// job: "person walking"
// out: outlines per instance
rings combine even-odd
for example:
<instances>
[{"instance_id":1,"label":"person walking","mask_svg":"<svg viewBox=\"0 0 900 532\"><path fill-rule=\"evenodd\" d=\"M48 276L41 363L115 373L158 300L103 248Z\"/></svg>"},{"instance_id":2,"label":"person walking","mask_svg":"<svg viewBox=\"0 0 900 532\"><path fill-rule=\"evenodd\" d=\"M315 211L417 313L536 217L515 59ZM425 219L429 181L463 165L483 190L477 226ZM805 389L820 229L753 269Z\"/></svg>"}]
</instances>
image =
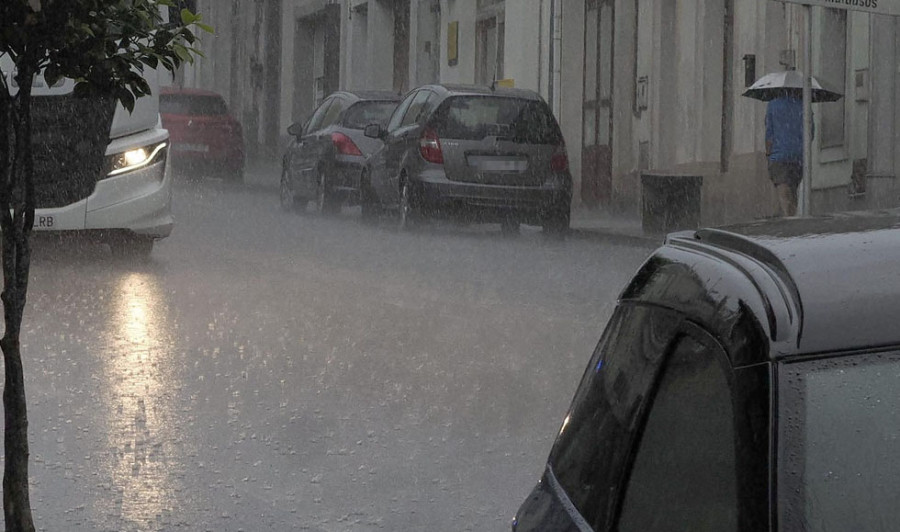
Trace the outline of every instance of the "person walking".
<instances>
[{"instance_id":1,"label":"person walking","mask_svg":"<svg viewBox=\"0 0 900 532\"><path fill-rule=\"evenodd\" d=\"M785 90L782 95L768 102L765 121L766 129L766 151L769 175L776 189L782 216L795 216L797 211L798 190L803 174L803 110L802 97L794 91Z\"/></svg>"}]
</instances>

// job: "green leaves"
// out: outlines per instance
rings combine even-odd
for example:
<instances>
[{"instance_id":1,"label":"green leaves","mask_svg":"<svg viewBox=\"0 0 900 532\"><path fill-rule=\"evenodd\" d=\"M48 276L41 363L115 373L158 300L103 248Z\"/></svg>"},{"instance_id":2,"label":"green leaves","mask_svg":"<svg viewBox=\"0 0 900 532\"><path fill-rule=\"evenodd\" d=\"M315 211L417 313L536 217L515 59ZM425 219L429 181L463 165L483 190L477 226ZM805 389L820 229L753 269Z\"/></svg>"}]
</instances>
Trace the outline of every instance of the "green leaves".
<instances>
[{"instance_id":1,"label":"green leaves","mask_svg":"<svg viewBox=\"0 0 900 532\"><path fill-rule=\"evenodd\" d=\"M184 8L178 11L173 21L164 16L177 8L177 2L170 0L84 0L72 1L0 0L0 56L8 54L21 72L28 65L32 71L43 70L48 83L52 84L63 78L76 79L76 94L86 96L103 94L113 96L127 109L132 110L137 98L149 94L149 88L141 73L146 68L160 68L173 71L199 54L195 31L212 32L213 28L201 22L202 16Z\"/></svg>"}]
</instances>

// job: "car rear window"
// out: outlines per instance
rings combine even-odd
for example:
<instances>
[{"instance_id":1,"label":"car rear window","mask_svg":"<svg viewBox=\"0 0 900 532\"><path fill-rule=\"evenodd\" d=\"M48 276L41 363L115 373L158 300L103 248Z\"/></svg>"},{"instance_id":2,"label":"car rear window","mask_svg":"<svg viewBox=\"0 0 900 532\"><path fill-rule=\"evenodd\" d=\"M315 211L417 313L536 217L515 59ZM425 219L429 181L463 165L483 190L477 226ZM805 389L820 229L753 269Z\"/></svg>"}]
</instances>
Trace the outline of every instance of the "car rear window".
<instances>
[{"instance_id":1,"label":"car rear window","mask_svg":"<svg viewBox=\"0 0 900 532\"><path fill-rule=\"evenodd\" d=\"M900 465L900 375L900 352L890 352L782 364L779 371L779 457L780 529L817 531L836 530L878 531L895 530L900 518Z\"/></svg>"},{"instance_id":2,"label":"car rear window","mask_svg":"<svg viewBox=\"0 0 900 532\"><path fill-rule=\"evenodd\" d=\"M349 128L362 130L368 125L376 123L385 126L398 103L391 101L365 101L356 103L348 109L342 122L343 126Z\"/></svg>"},{"instance_id":3,"label":"car rear window","mask_svg":"<svg viewBox=\"0 0 900 532\"><path fill-rule=\"evenodd\" d=\"M223 115L227 114L227 108L224 101L221 97L201 95L169 94L162 94L160 97L160 112L164 114L201 116L210 116Z\"/></svg>"},{"instance_id":4,"label":"car rear window","mask_svg":"<svg viewBox=\"0 0 900 532\"><path fill-rule=\"evenodd\" d=\"M464 140L480 140L489 136L495 136L526 144L561 145L563 138L558 125L549 107L542 101L500 96L467 96L449 97L436 112L431 122L440 137Z\"/></svg>"}]
</instances>

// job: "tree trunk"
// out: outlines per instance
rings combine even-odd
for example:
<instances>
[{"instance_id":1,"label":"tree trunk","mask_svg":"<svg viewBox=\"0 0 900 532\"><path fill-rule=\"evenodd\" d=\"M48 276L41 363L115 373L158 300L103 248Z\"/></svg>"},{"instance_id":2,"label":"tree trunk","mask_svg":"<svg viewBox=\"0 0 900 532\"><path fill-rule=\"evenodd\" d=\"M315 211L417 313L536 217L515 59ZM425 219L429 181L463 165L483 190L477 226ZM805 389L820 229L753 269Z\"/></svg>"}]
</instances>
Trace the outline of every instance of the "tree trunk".
<instances>
[{"instance_id":1,"label":"tree trunk","mask_svg":"<svg viewBox=\"0 0 900 532\"><path fill-rule=\"evenodd\" d=\"M0 227L2 231L2 260L4 285L1 298L4 308L5 334L0 342L5 366L5 382L3 394L5 426L4 438L5 452L3 487L3 501L6 532L34 532L29 492L29 462L28 425L23 367L19 340L29 278L31 250L30 239L34 218L33 158L31 152L31 89L35 72L21 67L16 77L20 90L11 100L5 96L0 108L4 114L4 125L12 124L12 128L6 127L0 137L2 157L9 168L3 168L0 183Z\"/></svg>"}]
</instances>

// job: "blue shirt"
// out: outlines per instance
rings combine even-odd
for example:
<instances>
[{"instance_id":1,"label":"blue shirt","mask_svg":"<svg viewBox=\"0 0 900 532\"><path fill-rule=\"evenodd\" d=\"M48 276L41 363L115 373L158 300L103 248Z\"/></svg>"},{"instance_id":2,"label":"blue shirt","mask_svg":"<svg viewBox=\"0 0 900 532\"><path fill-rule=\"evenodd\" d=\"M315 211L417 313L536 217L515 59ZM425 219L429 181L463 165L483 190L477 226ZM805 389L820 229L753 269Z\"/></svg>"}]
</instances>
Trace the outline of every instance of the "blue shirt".
<instances>
[{"instance_id":1,"label":"blue shirt","mask_svg":"<svg viewBox=\"0 0 900 532\"><path fill-rule=\"evenodd\" d=\"M766 126L766 142L771 144L771 150L768 159L775 162L792 163L803 163L803 108L802 99L794 97L780 97L768 102L765 122Z\"/></svg>"}]
</instances>

